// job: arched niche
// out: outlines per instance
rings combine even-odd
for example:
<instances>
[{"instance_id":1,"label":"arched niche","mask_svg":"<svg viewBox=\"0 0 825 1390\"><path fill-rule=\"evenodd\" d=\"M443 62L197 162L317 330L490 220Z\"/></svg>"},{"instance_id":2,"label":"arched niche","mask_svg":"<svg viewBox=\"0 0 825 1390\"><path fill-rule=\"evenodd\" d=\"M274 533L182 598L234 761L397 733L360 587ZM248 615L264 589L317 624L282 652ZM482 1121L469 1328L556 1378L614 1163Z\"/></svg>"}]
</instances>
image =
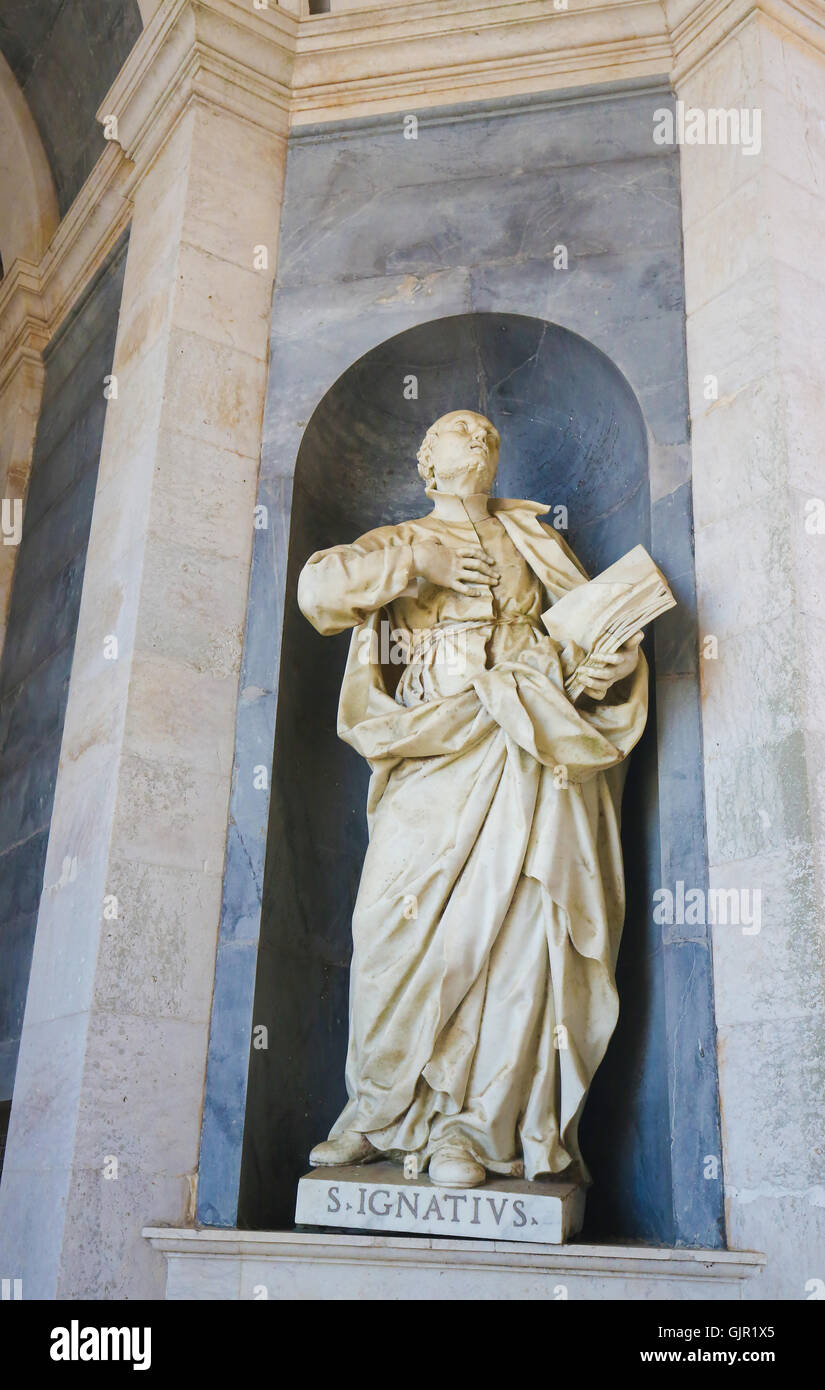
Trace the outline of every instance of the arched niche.
<instances>
[{"instance_id":1,"label":"arched niche","mask_svg":"<svg viewBox=\"0 0 825 1390\"><path fill-rule=\"evenodd\" d=\"M0 53L0 255L5 273L10 270L15 260L20 259L38 265L58 224L58 206L54 182L44 148L32 114L14 75L4 56Z\"/></svg>"},{"instance_id":2,"label":"arched niche","mask_svg":"<svg viewBox=\"0 0 825 1390\"><path fill-rule=\"evenodd\" d=\"M238 1224L266 1229L292 1225L295 1188L311 1145L322 1138L343 1104L351 914L366 843L366 764L336 737L337 698L349 638L321 639L299 613L295 599L298 572L312 551L356 536L372 527L429 511L413 458L425 428L439 415L458 406L478 408L494 420L503 434L498 492L541 500L569 510L567 538L592 574L637 543L651 544L646 425L631 387L607 356L575 333L541 320L510 314L474 313L427 322L385 341L350 366L323 396L306 428L295 467L271 797L253 1019L268 1028L268 1046L250 1053ZM588 1203L587 1236L675 1242L671 1183L665 987L657 929L651 925L649 903L660 878L660 812L657 777L655 684L652 680L649 727L632 760L623 815L629 906L619 967L622 1018L592 1091L581 1139L596 1182Z\"/></svg>"}]
</instances>

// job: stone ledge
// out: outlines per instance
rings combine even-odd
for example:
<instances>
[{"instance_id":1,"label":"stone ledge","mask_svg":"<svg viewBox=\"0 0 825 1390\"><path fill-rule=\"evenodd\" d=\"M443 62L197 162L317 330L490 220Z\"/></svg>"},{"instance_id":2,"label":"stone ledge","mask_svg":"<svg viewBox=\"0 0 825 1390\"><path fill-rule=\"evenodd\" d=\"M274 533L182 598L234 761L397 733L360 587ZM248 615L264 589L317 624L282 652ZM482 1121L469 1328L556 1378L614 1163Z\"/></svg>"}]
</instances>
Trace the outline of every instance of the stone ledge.
<instances>
[{"instance_id":1,"label":"stone ledge","mask_svg":"<svg viewBox=\"0 0 825 1390\"><path fill-rule=\"evenodd\" d=\"M572 1244L558 1247L490 1240L456 1240L432 1237L245 1231L225 1229L149 1227L142 1234L167 1259L167 1299L237 1300L270 1297L296 1300L469 1298L484 1299L617 1299L741 1300L745 1281L760 1270L765 1258L759 1253L624 1245Z\"/></svg>"}]
</instances>

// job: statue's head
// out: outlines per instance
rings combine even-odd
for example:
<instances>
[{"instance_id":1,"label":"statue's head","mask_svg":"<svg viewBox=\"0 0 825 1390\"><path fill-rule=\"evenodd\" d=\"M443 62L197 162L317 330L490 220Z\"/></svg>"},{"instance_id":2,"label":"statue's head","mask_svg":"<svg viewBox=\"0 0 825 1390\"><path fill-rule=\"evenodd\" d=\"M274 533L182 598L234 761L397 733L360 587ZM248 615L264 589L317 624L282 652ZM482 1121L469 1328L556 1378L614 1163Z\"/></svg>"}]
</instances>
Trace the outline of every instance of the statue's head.
<instances>
[{"instance_id":1,"label":"statue's head","mask_svg":"<svg viewBox=\"0 0 825 1390\"><path fill-rule=\"evenodd\" d=\"M456 410L441 417L428 429L417 455L419 471L428 488L463 496L489 492L495 479L499 457L500 437L494 425L485 417L471 410Z\"/></svg>"}]
</instances>

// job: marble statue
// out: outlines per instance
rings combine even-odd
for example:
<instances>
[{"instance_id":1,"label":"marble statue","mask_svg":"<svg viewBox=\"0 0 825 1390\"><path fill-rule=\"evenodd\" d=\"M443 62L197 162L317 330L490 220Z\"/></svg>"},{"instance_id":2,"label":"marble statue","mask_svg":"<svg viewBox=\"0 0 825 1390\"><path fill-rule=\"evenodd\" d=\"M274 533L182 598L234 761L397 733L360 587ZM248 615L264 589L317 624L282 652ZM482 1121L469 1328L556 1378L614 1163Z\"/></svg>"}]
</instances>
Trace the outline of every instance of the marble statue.
<instances>
[{"instance_id":1,"label":"marble statue","mask_svg":"<svg viewBox=\"0 0 825 1390\"><path fill-rule=\"evenodd\" d=\"M297 602L322 635L354 630L339 705L338 734L368 760L372 773L368 802L369 843L354 911L346 1106L326 1139L309 1155L312 1166L355 1164L386 1157L411 1164L441 1187L482 1185L488 1174L589 1180L576 1136L588 1089L618 1019L614 971L625 909L619 810L627 758L646 722L648 673L637 630L617 650L585 651L573 641L550 637L542 615L588 579L566 542L540 518L550 509L536 502L491 497L501 441L493 423L471 410L456 410L439 419L427 432L417 458L432 510L422 518L370 531L359 539L311 555L300 576Z\"/></svg>"}]
</instances>

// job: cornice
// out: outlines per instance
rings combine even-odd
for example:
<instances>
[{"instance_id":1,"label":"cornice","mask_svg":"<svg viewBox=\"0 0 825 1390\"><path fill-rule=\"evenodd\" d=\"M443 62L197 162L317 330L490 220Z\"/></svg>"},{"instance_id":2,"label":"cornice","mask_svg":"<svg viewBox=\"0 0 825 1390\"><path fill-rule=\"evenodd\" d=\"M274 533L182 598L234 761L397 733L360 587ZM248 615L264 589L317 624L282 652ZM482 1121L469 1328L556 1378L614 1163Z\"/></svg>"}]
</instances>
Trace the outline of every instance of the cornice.
<instances>
[{"instance_id":1,"label":"cornice","mask_svg":"<svg viewBox=\"0 0 825 1390\"><path fill-rule=\"evenodd\" d=\"M622 101L647 95L668 99L673 97L669 75L660 73L602 83L589 83L538 92L427 107L418 112L419 129L488 120L492 116L499 119L531 112L581 105L590 105L598 101ZM327 142L331 136L337 139L358 138L366 131L380 132L397 129L398 113L390 109L332 121L302 122L292 127L289 146Z\"/></svg>"},{"instance_id":2,"label":"cornice","mask_svg":"<svg viewBox=\"0 0 825 1390\"><path fill-rule=\"evenodd\" d=\"M0 392L4 389L9 379L25 361L38 365L51 335L50 327L43 308L39 267L18 258L0 284Z\"/></svg>"},{"instance_id":3,"label":"cornice","mask_svg":"<svg viewBox=\"0 0 825 1390\"><path fill-rule=\"evenodd\" d=\"M286 136L288 132L292 74L298 19L281 9L255 10L249 0L165 0L144 30L96 115L101 124L114 115L117 119L117 140L135 167L136 180L141 178L185 111L196 101L223 110L275 134Z\"/></svg>"},{"instance_id":4,"label":"cornice","mask_svg":"<svg viewBox=\"0 0 825 1390\"><path fill-rule=\"evenodd\" d=\"M562 87L584 80L595 83L668 72L674 85L682 81L742 26L759 17L800 41L825 53L825 5L822 0L568 0L568 10L555 10L549 0L418 0L402 6L378 5L335 13L331 13L300 18L292 83L291 118L294 126L390 110L401 111L474 98L482 91L489 97Z\"/></svg>"},{"instance_id":5,"label":"cornice","mask_svg":"<svg viewBox=\"0 0 825 1390\"><path fill-rule=\"evenodd\" d=\"M760 17L785 34L825 55L825 6L821 0L697 0L664 0L673 46L672 79L676 87L701 66L724 42L747 24Z\"/></svg>"},{"instance_id":6,"label":"cornice","mask_svg":"<svg viewBox=\"0 0 825 1390\"><path fill-rule=\"evenodd\" d=\"M60 225L39 267L43 300L50 325L54 332L89 280L105 259L131 219L132 207L128 194L132 167L118 144L107 142L100 157Z\"/></svg>"},{"instance_id":7,"label":"cornice","mask_svg":"<svg viewBox=\"0 0 825 1390\"><path fill-rule=\"evenodd\" d=\"M403 7L403 15L394 7L362 9L302 18L299 25L292 83L292 120L295 125L390 109L403 110L476 97L481 90L489 97L573 85L585 76L594 83L664 72L670 69L671 45L661 0L568 0L569 9L556 11L548 0L515 0L507 5L477 0L422 0Z\"/></svg>"}]
</instances>

